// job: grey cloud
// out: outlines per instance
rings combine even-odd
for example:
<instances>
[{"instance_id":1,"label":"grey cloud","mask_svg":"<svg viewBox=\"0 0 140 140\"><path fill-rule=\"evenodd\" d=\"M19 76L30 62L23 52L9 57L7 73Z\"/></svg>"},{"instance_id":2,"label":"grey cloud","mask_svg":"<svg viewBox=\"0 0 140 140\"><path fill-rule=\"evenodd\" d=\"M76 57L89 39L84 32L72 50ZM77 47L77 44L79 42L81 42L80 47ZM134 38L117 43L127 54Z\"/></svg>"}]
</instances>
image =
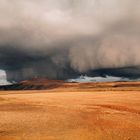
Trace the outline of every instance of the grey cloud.
<instances>
[{"instance_id":1,"label":"grey cloud","mask_svg":"<svg viewBox=\"0 0 140 140\"><path fill-rule=\"evenodd\" d=\"M140 24L140 2L137 0L68 0L15 0L11 1L9 0L0 0L0 20L1 18L0 27L0 68L6 70L8 80L13 80L17 81L34 77L44 77L64 79L74 76L81 73L86 73L93 70L110 68L137 67L139 70L140 61L139 52L140 48L139 44L140 30L139 26Z\"/></svg>"}]
</instances>

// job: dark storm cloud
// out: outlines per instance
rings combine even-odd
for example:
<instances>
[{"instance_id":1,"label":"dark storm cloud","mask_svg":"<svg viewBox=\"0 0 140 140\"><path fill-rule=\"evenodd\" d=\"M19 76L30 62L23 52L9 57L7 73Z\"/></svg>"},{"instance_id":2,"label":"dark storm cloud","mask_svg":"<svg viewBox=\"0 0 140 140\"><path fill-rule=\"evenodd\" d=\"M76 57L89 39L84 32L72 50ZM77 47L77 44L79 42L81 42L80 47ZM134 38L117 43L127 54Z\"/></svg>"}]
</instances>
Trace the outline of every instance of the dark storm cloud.
<instances>
[{"instance_id":1,"label":"dark storm cloud","mask_svg":"<svg viewBox=\"0 0 140 140\"><path fill-rule=\"evenodd\" d=\"M103 69L111 69L126 68L126 70L121 73L125 76L127 72L127 67L134 67L130 70L129 75L139 75L140 55L139 56L140 46L140 27L139 29L140 21L140 2L137 0L68 0L12 0L1 0L0 3L0 68L6 70L8 80L13 80L17 81L34 77L44 77L64 79L77 75L79 73L87 73L91 71ZM114 73L120 73L119 70Z\"/></svg>"}]
</instances>

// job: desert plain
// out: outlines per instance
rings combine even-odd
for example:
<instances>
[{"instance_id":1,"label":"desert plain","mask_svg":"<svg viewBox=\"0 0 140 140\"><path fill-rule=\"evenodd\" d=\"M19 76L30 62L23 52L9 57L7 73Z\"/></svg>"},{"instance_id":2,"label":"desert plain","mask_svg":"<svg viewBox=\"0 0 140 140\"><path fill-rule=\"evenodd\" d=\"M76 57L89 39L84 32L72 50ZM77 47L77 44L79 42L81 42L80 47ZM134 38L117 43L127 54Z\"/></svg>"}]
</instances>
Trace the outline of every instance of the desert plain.
<instances>
[{"instance_id":1,"label":"desert plain","mask_svg":"<svg viewBox=\"0 0 140 140\"><path fill-rule=\"evenodd\" d=\"M0 140L140 140L140 83L118 83L114 86L115 83L102 83L102 85L95 86L97 83L87 84L82 84L80 85L76 83L67 84L63 84L58 87L42 90L16 90L0 91ZM109 84L111 86L106 86Z\"/></svg>"}]
</instances>

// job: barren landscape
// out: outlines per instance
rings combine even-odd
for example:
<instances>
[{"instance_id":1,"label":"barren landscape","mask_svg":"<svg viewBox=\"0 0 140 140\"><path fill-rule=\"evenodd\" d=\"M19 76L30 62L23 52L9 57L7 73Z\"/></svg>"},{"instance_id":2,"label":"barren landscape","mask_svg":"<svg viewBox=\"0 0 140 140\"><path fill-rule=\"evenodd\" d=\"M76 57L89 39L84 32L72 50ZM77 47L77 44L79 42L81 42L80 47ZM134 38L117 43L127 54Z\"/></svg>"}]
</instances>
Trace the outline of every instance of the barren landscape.
<instances>
[{"instance_id":1,"label":"barren landscape","mask_svg":"<svg viewBox=\"0 0 140 140\"><path fill-rule=\"evenodd\" d=\"M30 90L19 90L0 91L0 140L73 140L71 139L80 140L140 140L140 99L139 82L131 82L97 83L84 84L74 83L65 83L58 81L44 82L44 81L36 82L36 84L43 82L48 88L50 83L55 85L59 83L61 85L52 87L47 89L41 90L35 90L35 86L33 82L29 81L25 81L19 84L31 84L34 89Z\"/></svg>"},{"instance_id":2,"label":"barren landscape","mask_svg":"<svg viewBox=\"0 0 140 140\"><path fill-rule=\"evenodd\" d=\"M140 140L140 0L12 0L0 0L0 140Z\"/></svg>"}]
</instances>

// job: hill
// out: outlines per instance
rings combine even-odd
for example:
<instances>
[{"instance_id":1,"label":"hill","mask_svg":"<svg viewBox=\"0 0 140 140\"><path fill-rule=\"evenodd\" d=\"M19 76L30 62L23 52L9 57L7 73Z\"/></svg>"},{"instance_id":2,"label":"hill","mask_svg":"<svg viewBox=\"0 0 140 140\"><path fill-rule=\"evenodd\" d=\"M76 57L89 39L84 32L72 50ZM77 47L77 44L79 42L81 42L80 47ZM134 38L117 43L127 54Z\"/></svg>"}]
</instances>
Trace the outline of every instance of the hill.
<instances>
[{"instance_id":1,"label":"hill","mask_svg":"<svg viewBox=\"0 0 140 140\"><path fill-rule=\"evenodd\" d=\"M62 88L68 90L83 90L81 91L88 90L93 90L97 91L112 90L110 91L119 90L138 90L139 92L140 88L140 82L101 82L83 83L71 82L67 82L60 80L49 80L45 78L40 79L36 78L29 80L27 80L17 83L11 85L1 86L0 85L0 90L61 90Z\"/></svg>"}]
</instances>

